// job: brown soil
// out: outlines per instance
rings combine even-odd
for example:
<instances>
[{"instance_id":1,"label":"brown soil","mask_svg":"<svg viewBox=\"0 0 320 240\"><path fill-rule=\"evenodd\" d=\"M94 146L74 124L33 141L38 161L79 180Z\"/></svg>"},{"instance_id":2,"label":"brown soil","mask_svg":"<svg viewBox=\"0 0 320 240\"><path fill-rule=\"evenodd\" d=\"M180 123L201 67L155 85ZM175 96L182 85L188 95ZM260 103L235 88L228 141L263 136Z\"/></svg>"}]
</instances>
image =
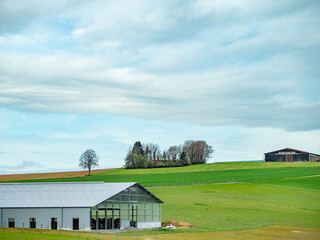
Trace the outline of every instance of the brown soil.
<instances>
[{"instance_id":1,"label":"brown soil","mask_svg":"<svg viewBox=\"0 0 320 240\"><path fill-rule=\"evenodd\" d=\"M21 174L0 175L0 182L11 181L23 180L42 179L62 178L75 177L79 177L84 176L88 174L88 173L87 169L86 171L80 171L64 172L44 173L23 174ZM96 170L91 170L92 174L106 171L110 170L114 170L112 169L98 169Z\"/></svg>"},{"instance_id":2,"label":"brown soil","mask_svg":"<svg viewBox=\"0 0 320 240\"><path fill-rule=\"evenodd\" d=\"M184 222L178 222L174 220L172 220L170 221L163 224L162 223L162 227L170 226L171 225L179 229L184 229L193 228L193 227L190 223Z\"/></svg>"}]
</instances>

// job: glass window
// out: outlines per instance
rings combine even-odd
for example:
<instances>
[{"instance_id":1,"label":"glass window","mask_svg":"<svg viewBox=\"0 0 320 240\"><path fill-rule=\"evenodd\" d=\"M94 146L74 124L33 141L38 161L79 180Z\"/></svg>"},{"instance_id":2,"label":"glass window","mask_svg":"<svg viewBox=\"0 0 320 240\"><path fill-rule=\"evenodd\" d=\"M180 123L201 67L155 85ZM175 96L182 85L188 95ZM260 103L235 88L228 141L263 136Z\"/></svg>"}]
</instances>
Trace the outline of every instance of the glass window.
<instances>
[{"instance_id":1,"label":"glass window","mask_svg":"<svg viewBox=\"0 0 320 240\"><path fill-rule=\"evenodd\" d=\"M154 203L153 206L153 210L155 210L159 211L160 207L160 204L158 203Z\"/></svg>"},{"instance_id":2,"label":"glass window","mask_svg":"<svg viewBox=\"0 0 320 240\"><path fill-rule=\"evenodd\" d=\"M141 202L145 202L145 196L138 195L140 196L138 196L138 201Z\"/></svg>"},{"instance_id":3,"label":"glass window","mask_svg":"<svg viewBox=\"0 0 320 240\"><path fill-rule=\"evenodd\" d=\"M79 218L73 218L73 230L79 230Z\"/></svg>"},{"instance_id":4,"label":"glass window","mask_svg":"<svg viewBox=\"0 0 320 240\"><path fill-rule=\"evenodd\" d=\"M30 228L36 228L36 218L30 218L29 220L30 224Z\"/></svg>"},{"instance_id":5,"label":"glass window","mask_svg":"<svg viewBox=\"0 0 320 240\"><path fill-rule=\"evenodd\" d=\"M14 228L15 226L15 218L8 218L8 227Z\"/></svg>"},{"instance_id":6,"label":"glass window","mask_svg":"<svg viewBox=\"0 0 320 240\"><path fill-rule=\"evenodd\" d=\"M139 222L140 221L145 221L145 217L144 214L139 214L139 212L137 217Z\"/></svg>"},{"instance_id":7,"label":"glass window","mask_svg":"<svg viewBox=\"0 0 320 240\"><path fill-rule=\"evenodd\" d=\"M53 230L57 230L57 218L51 218L51 229Z\"/></svg>"}]
</instances>

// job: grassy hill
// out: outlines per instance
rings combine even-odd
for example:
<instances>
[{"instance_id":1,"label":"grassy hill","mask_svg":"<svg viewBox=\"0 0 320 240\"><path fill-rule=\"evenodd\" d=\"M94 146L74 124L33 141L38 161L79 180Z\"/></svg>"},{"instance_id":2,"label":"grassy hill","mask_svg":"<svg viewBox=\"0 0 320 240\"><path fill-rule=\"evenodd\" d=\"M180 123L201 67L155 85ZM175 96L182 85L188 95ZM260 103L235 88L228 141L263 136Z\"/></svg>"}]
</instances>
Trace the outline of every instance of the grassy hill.
<instances>
[{"instance_id":1,"label":"grassy hill","mask_svg":"<svg viewBox=\"0 0 320 240\"><path fill-rule=\"evenodd\" d=\"M197 227L212 230L226 230L256 228L273 225L279 225L297 227L303 227L320 229L320 212L320 195L319 191L311 191L308 189L296 189L284 187L280 187L241 183L236 184L201 185L195 186L182 186L162 188L154 188L150 190L165 202L162 213L163 222L173 219L177 221L186 221Z\"/></svg>"},{"instance_id":2,"label":"grassy hill","mask_svg":"<svg viewBox=\"0 0 320 240\"><path fill-rule=\"evenodd\" d=\"M93 181L116 182L138 182L146 187L159 186L193 185L198 184L211 184L233 182L262 182L273 185L276 184L280 184L280 179L284 180L290 178L297 178L320 175L320 163L311 162L287 163L252 163L246 162L244 163L223 163L205 164L183 167L182 167L147 169L116 169L98 173L88 177L57 178L26 180L28 182L39 182L48 181L52 182L73 181ZM320 184L314 184L311 189L320 190ZM318 177L313 180L319 182Z\"/></svg>"},{"instance_id":3,"label":"grassy hill","mask_svg":"<svg viewBox=\"0 0 320 240\"><path fill-rule=\"evenodd\" d=\"M273 162L275 163L269 162L224 162L222 163L213 163L193 165L186 166L180 167L158 168L136 169L115 169L108 171L102 172L95 174L96 176L117 175L126 175L149 174L175 173L193 172L210 171L233 170L256 169L264 169L287 168L307 168L320 167L320 162L294 162L290 163L282 162Z\"/></svg>"},{"instance_id":4,"label":"grassy hill","mask_svg":"<svg viewBox=\"0 0 320 240\"><path fill-rule=\"evenodd\" d=\"M88 177L57 178L53 179L31 180L25 181L94 181L117 182L139 182L165 202L162 207L162 221L165 222L174 219L180 222L188 222L201 231L219 231L249 229L260 229L264 231L275 226L290 227L297 229L320 229L320 180L320 163L312 162L282 163L236 162L238 163L222 163L206 164L183 167L148 169L116 169L98 173ZM251 239L247 235L246 239ZM196 231L192 229L188 231Z\"/></svg>"}]
</instances>

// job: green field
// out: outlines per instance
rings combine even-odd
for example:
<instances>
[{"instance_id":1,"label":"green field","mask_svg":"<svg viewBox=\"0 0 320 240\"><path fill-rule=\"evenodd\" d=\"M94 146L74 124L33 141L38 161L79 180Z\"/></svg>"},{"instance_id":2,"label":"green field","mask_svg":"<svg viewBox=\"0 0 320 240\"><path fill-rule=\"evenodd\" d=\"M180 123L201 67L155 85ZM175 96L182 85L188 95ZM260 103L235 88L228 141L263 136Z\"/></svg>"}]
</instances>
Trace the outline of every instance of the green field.
<instances>
[{"instance_id":1,"label":"green field","mask_svg":"<svg viewBox=\"0 0 320 240\"><path fill-rule=\"evenodd\" d=\"M87 177L63 178L39 180L28 180L25 182L42 182L46 181L51 182L78 181L93 181L116 182L138 182L146 187L157 186L167 186L184 185L205 184L219 183L234 182L248 182L261 181L308 176L320 175L320 167L305 167L295 168L283 167L272 169L273 168L257 169L225 170L215 171L206 171L184 172L171 173L135 174L104 175L98 174Z\"/></svg>"},{"instance_id":2,"label":"green field","mask_svg":"<svg viewBox=\"0 0 320 240\"><path fill-rule=\"evenodd\" d=\"M304 162L294 163L270 163L247 162L243 163L224 163L206 164L183 167L148 169L134 169L130 170L122 169L107 171L88 177L65 178L27 181L25 182L62 181L94 181L117 182L138 182L144 186L165 202L162 206L162 222L166 222L174 219L179 222L188 222L195 227L185 231L190 232L188 236L187 233L165 234L161 231L155 231L147 239L154 239L155 234L162 233L158 239L198 239L201 233L193 233L198 230L204 234L201 238L206 239L236 239L235 235L240 239L263 239L262 236L276 237L276 233L267 232L274 228L286 229L283 233L285 237L294 233L292 229L299 229L303 232L314 231L309 239L315 236L320 238L320 163L308 163ZM99 239L114 239L115 236L103 235ZM6 239L3 234L9 234L0 231L0 239ZM141 236L147 234L147 232L141 232ZM97 238L88 234L88 238ZM126 236L120 235L126 240ZM18 238L6 238L12 240ZM48 238L38 238L52 240Z\"/></svg>"},{"instance_id":3,"label":"green field","mask_svg":"<svg viewBox=\"0 0 320 240\"><path fill-rule=\"evenodd\" d=\"M159 168L134 169L116 169L108 171L95 174L96 176L107 175L125 175L146 174L150 174L173 173L196 172L203 171L212 171L231 170L254 169L267 169L272 168L270 169L281 168L299 168L320 167L320 162L292 162L290 163L284 162L227 162L229 163L224 162L222 163L213 163L193 165L185 166L181 167Z\"/></svg>"},{"instance_id":4,"label":"green field","mask_svg":"<svg viewBox=\"0 0 320 240\"><path fill-rule=\"evenodd\" d=\"M315 190L320 191L320 176L305 176L307 177L302 177L283 179L277 179L261 181L257 181L256 183L273 186L280 186L294 188L299 188L304 189Z\"/></svg>"},{"instance_id":5,"label":"green field","mask_svg":"<svg viewBox=\"0 0 320 240\"><path fill-rule=\"evenodd\" d=\"M240 184L231 184L209 185L171 187L149 189L161 199L165 201L162 213L162 220L167 221L174 219L177 221L186 221L199 228L203 228L211 230L225 230L255 228L272 225L280 225L296 227L303 227L320 229L320 192L300 189L296 189L242 183Z\"/></svg>"}]
</instances>

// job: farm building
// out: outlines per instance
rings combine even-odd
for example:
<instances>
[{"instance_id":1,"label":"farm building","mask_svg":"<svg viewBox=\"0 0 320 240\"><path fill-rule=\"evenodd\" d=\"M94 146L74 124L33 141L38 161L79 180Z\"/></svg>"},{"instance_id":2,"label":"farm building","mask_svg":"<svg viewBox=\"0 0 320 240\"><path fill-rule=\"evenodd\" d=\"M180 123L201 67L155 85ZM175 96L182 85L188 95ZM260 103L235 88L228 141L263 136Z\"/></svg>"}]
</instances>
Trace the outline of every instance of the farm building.
<instances>
[{"instance_id":1,"label":"farm building","mask_svg":"<svg viewBox=\"0 0 320 240\"><path fill-rule=\"evenodd\" d=\"M265 154L265 162L287 162L306 161L318 161L320 156L320 155L303 151L298 150L290 148L286 148L284 149L283 149L266 153Z\"/></svg>"},{"instance_id":2,"label":"farm building","mask_svg":"<svg viewBox=\"0 0 320 240\"><path fill-rule=\"evenodd\" d=\"M138 183L115 183L93 182L83 182L65 183L16 183L0 184L0 227L37 228L49 229L82 230L119 229L131 226L139 228L156 228L161 227L161 205L162 201Z\"/></svg>"}]
</instances>

